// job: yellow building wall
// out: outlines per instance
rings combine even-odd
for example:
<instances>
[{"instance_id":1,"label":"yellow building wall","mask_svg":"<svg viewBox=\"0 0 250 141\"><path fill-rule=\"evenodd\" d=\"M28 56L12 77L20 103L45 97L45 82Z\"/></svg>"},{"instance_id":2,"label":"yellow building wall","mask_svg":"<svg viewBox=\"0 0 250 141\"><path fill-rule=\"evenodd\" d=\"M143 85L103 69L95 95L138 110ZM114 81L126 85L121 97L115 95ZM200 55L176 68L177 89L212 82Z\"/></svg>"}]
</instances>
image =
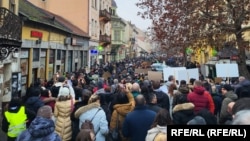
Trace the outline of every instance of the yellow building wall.
<instances>
[{"instance_id":1,"label":"yellow building wall","mask_svg":"<svg viewBox=\"0 0 250 141\"><path fill-rule=\"evenodd\" d=\"M64 42L64 38L65 40L66 36L61 34L56 33L47 31L45 30L33 28L31 27L23 26L22 31L22 39L35 40L39 39L36 37L31 37L31 31L38 31L43 33L42 41L49 42L54 42L63 44Z\"/></svg>"},{"instance_id":2,"label":"yellow building wall","mask_svg":"<svg viewBox=\"0 0 250 141\"><path fill-rule=\"evenodd\" d=\"M30 27L24 26L22 28L22 39L30 40L34 41L39 39L36 37L31 37L31 31L38 31L43 33L42 40L42 42L52 42L62 44L64 44L64 39L67 37L64 35L60 34L48 31L49 30L44 30ZM29 65L28 71L29 71L27 80L28 84L31 84L32 80L32 75L33 57L33 48L30 48L29 53ZM46 52L45 65L46 69L45 70L45 77L48 81L49 65L49 48L48 46ZM37 77L40 77L40 68L38 68Z\"/></svg>"}]
</instances>

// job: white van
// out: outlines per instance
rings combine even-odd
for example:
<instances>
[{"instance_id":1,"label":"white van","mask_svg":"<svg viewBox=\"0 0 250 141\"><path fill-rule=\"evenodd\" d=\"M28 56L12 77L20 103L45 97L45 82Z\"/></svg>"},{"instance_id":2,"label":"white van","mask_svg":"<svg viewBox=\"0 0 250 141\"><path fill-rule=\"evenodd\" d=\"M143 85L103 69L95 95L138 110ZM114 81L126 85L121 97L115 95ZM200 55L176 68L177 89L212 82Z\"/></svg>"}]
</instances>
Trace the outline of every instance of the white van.
<instances>
[{"instance_id":1,"label":"white van","mask_svg":"<svg viewBox=\"0 0 250 141\"><path fill-rule=\"evenodd\" d=\"M162 63L153 63L151 66L151 70L154 71L163 71L163 69L168 67L170 67Z\"/></svg>"}]
</instances>

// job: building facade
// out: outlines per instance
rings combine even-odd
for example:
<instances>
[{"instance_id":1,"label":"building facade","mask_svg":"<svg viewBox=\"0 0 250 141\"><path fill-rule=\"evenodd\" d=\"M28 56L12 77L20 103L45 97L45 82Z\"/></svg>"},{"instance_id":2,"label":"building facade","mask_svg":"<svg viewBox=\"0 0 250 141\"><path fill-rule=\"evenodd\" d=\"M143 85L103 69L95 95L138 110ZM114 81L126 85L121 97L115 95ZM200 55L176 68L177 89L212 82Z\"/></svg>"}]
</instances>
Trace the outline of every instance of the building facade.
<instances>
[{"instance_id":1,"label":"building facade","mask_svg":"<svg viewBox=\"0 0 250 141\"><path fill-rule=\"evenodd\" d=\"M19 61L18 54L20 50L22 43L21 37L22 31L22 21L18 15L17 16L18 10L18 0L7 1L3 0L0 3L0 56L0 105L2 105L2 102L5 103L9 102L11 99L11 97L20 95L21 90L20 81L21 79L19 65Z\"/></svg>"},{"instance_id":2,"label":"building facade","mask_svg":"<svg viewBox=\"0 0 250 141\"><path fill-rule=\"evenodd\" d=\"M70 21L71 24L75 26L80 30L84 32L89 36L89 25L90 27L89 20L89 0L75 0L74 2L67 0L49 0L43 1L33 0L29 0L31 3L40 8L50 12ZM73 58L75 58L79 56L84 56L83 60L76 59L72 59L73 70L83 67L87 66L89 61L89 45L87 46L85 45L90 43L83 43L84 41L81 41L81 39L75 39L74 43L77 42L77 44L82 43L84 44L80 45L80 46L84 46L79 50L75 48L73 52L71 54L70 52L68 57ZM84 62L83 64L79 65L80 61ZM83 50L82 54L78 52L78 51ZM73 47L74 47L78 46L79 45L73 45Z\"/></svg>"},{"instance_id":3,"label":"building facade","mask_svg":"<svg viewBox=\"0 0 250 141\"><path fill-rule=\"evenodd\" d=\"M112 32L112 41L111 50L109 54L111 57L111 59L112 61L125 59L125 58L129 56L128 51L128 45L126 44L125 37L125 30L126 24L125 20L124 20L118 16L116 12L117 6L114 0L112 2L111 16Z\"/></svg>"}]
</instances>

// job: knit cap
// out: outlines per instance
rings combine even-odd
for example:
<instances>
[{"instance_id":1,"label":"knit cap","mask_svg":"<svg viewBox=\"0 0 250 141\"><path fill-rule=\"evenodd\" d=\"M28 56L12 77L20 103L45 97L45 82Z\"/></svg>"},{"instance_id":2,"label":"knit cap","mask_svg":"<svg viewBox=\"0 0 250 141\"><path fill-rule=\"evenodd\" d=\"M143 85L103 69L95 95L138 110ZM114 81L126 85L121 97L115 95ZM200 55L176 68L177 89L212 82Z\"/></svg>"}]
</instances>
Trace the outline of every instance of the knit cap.
<instances>
[{"instance_id":1,"label":"knit cap","mask_svg":"<svg viewBox=\"0 0 250 141\"><path fill-rule=\"evenodd\" d=\"M39 116L45 118L51 118L52 116L52 108L50 106L46 105L44 106L43 106L38 109L37 116Z\"/></svg>"}]
</instances>

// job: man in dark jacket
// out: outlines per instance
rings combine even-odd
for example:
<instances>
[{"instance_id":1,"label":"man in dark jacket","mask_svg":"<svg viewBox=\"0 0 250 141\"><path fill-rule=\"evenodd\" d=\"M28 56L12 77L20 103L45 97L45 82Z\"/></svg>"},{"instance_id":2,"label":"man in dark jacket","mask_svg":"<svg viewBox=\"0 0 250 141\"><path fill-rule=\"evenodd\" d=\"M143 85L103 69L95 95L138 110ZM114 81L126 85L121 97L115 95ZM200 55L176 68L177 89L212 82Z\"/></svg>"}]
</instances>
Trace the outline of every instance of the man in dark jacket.
<instances>
[{"instance_id":1,"label":"man in dark jacket","mask_svg":"<svg viewBox=\"0 0 250 141\"><path fill-rule=\"evenodd\" d=\"M44 106L44 104L42 100L40 99L41 91L39 88L34 88L36 87L32 88L31 91L30 89L31 95L27 100L25 103L25 107L28 120L27 122L27 126L28 128L30 124L36 116L36 114L39 108L43 106Z\"/></svg>"},{"instance_id":2,"label":"man in dark jacket","mask_svg":"<svg viewBox=\"0 0 250 141\"><path fill-rule=\"evenodd\" d=\"M135 109L132 112L128 113L123 123L122 130L123 136L127 138L130 138L131 141L145 141L145 138L147 134L147 132L150 128L153 122L156 115L156 114L154 111L147 109L146 105L145 107L146 101L143 95L139 94L135 99L136 105Z\"/></svg>"},{"instance_id":3,"label":"man in dark jacket","mask_svg":"<svg viewBox=\"0 0 250 141\"><path fill-rule=\"evenodd\" d=\"M52 111L51 107L47 105L40 107L37 113L37 117L32 121L29 128L21 133L17 138L16 141L26 141L30 140L35 141L39 141L43 140L50 141L61 141L61 139L58 134L53 131L55 131L55 127L54 122L51 118L53 114Z\"/></svg>"}]
</instances>

